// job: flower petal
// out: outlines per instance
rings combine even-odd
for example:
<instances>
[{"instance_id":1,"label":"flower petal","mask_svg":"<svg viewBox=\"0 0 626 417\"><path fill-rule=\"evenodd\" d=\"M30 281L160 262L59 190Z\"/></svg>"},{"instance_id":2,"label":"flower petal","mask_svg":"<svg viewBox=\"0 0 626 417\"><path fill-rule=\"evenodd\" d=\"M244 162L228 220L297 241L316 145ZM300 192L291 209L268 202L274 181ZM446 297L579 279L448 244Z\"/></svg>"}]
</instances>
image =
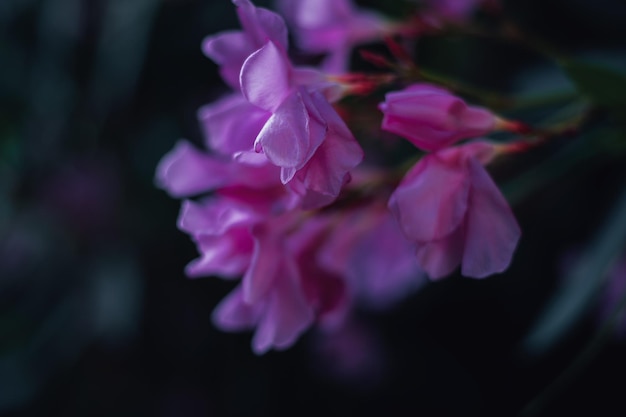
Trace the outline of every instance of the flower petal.
<instances>
[{"instance_id":1,"label":"flower petal","mask_svg":"<svg viewBox=\"0 0 626 417\"><path fill-rule=\"evenodd\" d=\"M220 73L223 79L233 88L239 90L239 75L242 66L247 57L257 49L251 44L247 35L240 31L226 31L215 35L206 37L203 41L202 45L202 49L205 55L220 66Z\"/></svg>"},{"instance_id":2,"label":"flower petal","mask_svg":"<svg viewBox=\"0 0 626 417\"><path fill-rule=\"evenodd\" d=\"M157 167L155 180L158 186L164 189L173 197L185 197L214 189L224 184L227 179L229 171L229 163L209 155L197 149L186 141L180 140L171 151L162 158Z\"/></svg>"},{"instance_id":3,"label":"flower petal","mask_svg":"<svg viewBox=\"0 0 626 417\"><path fill-rule=\"evenodd\" d=\"M245 303L243 299L241 286L239 286L223 299L215 309L212 314L212 320L216 327L226 331L239 331L251 329L255 326L259 319L261 309L257 306L251 306Z\"/></svg>"},{"instance_id":4,"label":"flower petal","mask_svg":"<svg viewBox=\"0 0 626 417\"><path fill-rule=\"evenodd\" d=\"M263 109L274 113L290 93L290 64L283 52L279 50L273 42L267 42L264 46L249 56L244 63L241 69L240 79L242 92L248 101L257 106Z\"/></svg>"},{"instance_id":5,"label":"flower petal","mask_svg":"<svg viewBox=\"0 0 626 417\"><path fill-rule=\"evenodd\" d=\"M482 165L478 161L471 159L469 165L472 187L469 198L470 206L467 217L466 235L462 266L462 275L479 278L504 271L509 265L521 234L520 229L507 202Z\"/></svg>"},{"instance_id":6,"label":"flower petal","mask_svg":"<svg viewBox=\"0 0 626 417\"><path fill-rule=\"evenodd\" d=\"M466 170L457 164L451 164L443 160L436 153L424 156L409 172L392 195L389 201L389 207L395 215L404 233L410 240L420 242L428 242L441 239L449 235L460 226L467 209L469 190L469 180Z\"/></svg>"},{"instance_id":7,"label":"flower petal","mask_svg":"<svg viewBox=\"0 0 626 417\"><path fill-rule=\"evenodd\" d=\"M299 275L296 264L286 259L282 263L277 280L274 284L267 308L258 325L252 344L254 352L261 355L271 348L284 349L292 345L303 332L313 323L314 317L313 310L309 305L299 284Z\"/></svg>"},{"instance_id":8,"label":"flower petal","mask_svg":"<svg viewBox=\"0 0 626 417\"><path fill-rule=\"evenodd\" d=\"M299 92L295 91L287 97L281 105L270 118L256 138L255 148L258 152L261 148L269 160L276 166L289 168L294 167L300 168L309 156L310 141L309 116Z\"/></svg>"},{"instance_id":9,"label":"flower petal","mask_svg":"<svg viewBox=\"0 0 626 417\"><path fill-rule=\"evenodd\" d=\"M248 0L232 0L237 7L237 12L242 26L246 33L254 43L255 49L260 47L269 40L277 44L282 50L286 50L288 46L288 32L285 22L281 16L269 10L254 6L252 2Z\"/></svg>"},{"instance_id":10,"label":"flower petal","mask_svg":"<svg viewBox=\"0 0 626 417\"><path fill-rule=\"evenodd\" d=\"M227 96L209 105L204 106L199 110L198 115L205 132L205 142L210 149L225 155L231 155L246 151L252 151L255 139L270 116L269 113L249 103L241 94L236 93Z\"/></svg>"},{"instance_id":11,"label":"flower petal","mask_svg":"<svg viewBox=\"0 0 626 417\"><path fill-rule=\"evenodd\" d=\"M416 253L418 263L426 272L431 279L437 279L442 278L452 273L460 265L463 255L464 242L463 235L463 228L459 227L454 233L439 240L425 243L418 243Z\"/></svg>"}]
</instances>

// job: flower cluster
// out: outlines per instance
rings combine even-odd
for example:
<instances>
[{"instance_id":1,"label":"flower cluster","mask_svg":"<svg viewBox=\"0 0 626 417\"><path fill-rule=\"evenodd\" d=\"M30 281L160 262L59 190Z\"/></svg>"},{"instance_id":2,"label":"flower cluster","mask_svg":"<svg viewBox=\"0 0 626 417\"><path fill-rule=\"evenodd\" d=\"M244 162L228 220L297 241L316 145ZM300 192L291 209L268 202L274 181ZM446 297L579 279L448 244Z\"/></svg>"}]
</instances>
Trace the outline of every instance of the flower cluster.
<instances>
[{"instance_id":1,"label":"flower cluster","mask_svg":"<svg viewBox=\"0 0 626 417\"><path fill-rule=\"evenodd\" d=\"M499 126L499 119L486 109L471 106L441 87L419 83L388 93L379 108L384 115L382 129L399 135L426 153L398 184L397 169L361 164L365 153L336 109L336 102L357 89L343 81L351 49L358 44L377 40L403 30L403 26L344 1L299 0L280 3L300 49L308 53L328 55L319 68L298 66L290 60L287 27L281 15L253 5L249 0L234 0L242 29L207 37L202 51L219 66L221 75L233 92L198 111L206 139L202 150L183 140L161 161L157 169L157 183L174 197L185 198L178 222L179 229L191 235L201 256L188 265L186 272L189 277L216 276L240 280L239 284L217 307L212 318L217 326L228 331L255 329L252 347L258 353L289 347L313 324L330 329L344 325L356 304L383 308L419 287L427 274L432 279L444 277L461 265L462 275L479 278L506 270L521 233L509 207L484 167L497 153L494 145L484 140L455 145L459 141L487 134Z\"/></svg>"}]
</instances>

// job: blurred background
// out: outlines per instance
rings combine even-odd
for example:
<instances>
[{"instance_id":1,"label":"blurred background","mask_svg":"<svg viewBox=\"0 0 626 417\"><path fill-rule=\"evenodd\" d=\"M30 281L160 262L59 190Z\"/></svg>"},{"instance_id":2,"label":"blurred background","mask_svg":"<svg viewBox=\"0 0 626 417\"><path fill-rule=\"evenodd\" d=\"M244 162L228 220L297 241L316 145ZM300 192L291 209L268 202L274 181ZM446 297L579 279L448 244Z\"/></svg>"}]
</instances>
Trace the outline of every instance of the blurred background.
<instances>
[{"instance_id":1,"label":"blurred background","mask_svg":"<svg viewBox=\"0 0 626 417\"><path fill-rule=\"evenodd\" d=\"M200 53L201 40L209 34L239 26L229 0L0 0L0 415L7 416L339 416L515 416L535 398L536 415L626 415L623 376L626 372L626 343L618 315L626 273L614 272L623 261L626 230L626 140L621 113L601 110L582 131L495 166L491 171L511 202L524 234L509 271L481 281L454 277L429 285L386 312L360 312L358 325L333 340L309 331L291 350L257 357L250 351L250 334L223 334L210 325L211 310L233 285L214 278L187 280L182 271L197 254L191 241L175 227L180 203L153 186L156 163L181 137L202 143L195 111L226 91L214 64ZM558 93L580 89L610 110L624 109L625 39L626 4L619 0L534 0L504 2L504 14L515 24L569 56L583 56L617 77L611 85L596 86L593 80L614 80L596 75L589 84L579 82L588 72L572 81L546 58L524 47L490 39L456 36L423 39L419 45L420 64L482 87L513 94ZM540 123L565 117L582 105L572 101L516 114L524 120ZM410 2L358 2L398 17ZM616 103L605 102L599 91L609 91ZM487 27L491 17L478 16Z\"/></svg>"}]
</instances>

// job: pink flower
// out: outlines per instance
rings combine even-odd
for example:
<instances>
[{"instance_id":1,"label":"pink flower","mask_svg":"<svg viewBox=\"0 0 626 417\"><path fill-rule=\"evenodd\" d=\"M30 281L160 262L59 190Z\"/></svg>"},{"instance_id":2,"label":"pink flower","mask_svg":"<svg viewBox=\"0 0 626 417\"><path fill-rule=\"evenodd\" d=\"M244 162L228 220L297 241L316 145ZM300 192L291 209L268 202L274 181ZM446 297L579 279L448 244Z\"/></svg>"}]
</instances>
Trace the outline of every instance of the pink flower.
<instances>
[{"instance_id":1,"label":"pink flower","mask_svg":"<svg viewBox=\"0 0 626 417\"><path fill-rule=\"evenodd\" d=\"M250 229L255 224L263 220L263 213L251 206L231 198L213 197L199 203L184 200L178 222L179 229L190 234L195 242L201 255L199 259L191 262L186 269L186 274L190 277L209 276L216 275L229 278L236 278L242 275L248 268L252 258L254 243Z\"/></svg>"},{"instance_id":2,"label":"pink flower","mask_svg":"<svg viewBox=\"0 0 626 417\"><path fill-rule=\"evenodd\" d=\"M385 308L414 292L424 283L425 274L418 264L414 254L414 245L406 239L391 213L384 205L373 202L369 205L345 212L337 222L330 235L327 242L318 255L320 263L336 273L346 277L353 298L358 302L369 307L378 308Z\"/></svg>"},{"instance_id":3,"label":"pink flower","mask_svg":"<svg viewBox=\"0 0 626 417\"><path fill-rule=\"evenodd\" d=\"M238 187L245 187L255 189L266 189L280 185L278 178L279 170L260 155L257 161L250 161L246 159L247 155L242 154L240 158L234 160L228 157L212 155L202 151L185 141L181 139L171 151L162 158L157 167L156 178L157 185L166 190L172 197L186 197L221 188Z\"/></svg>"},{"instance_id":4,"label":"pink flower","mask_svg":"<svg viewBox=\"0 0 626 417\"><path fill-rule=\"evenodd\" d=\"M341 320L348 305L344 283L341 278L327 271L316 262L314 255L323 241L328 224L324 220L307 222L304 226L289 233L300 220L293 212L253 226L254 249L250 265L243 278L241 285L216 308L212 317L217 326L228 331L238 331L256 328L252 344L254 352L261 354L272 348L283 349L292 345L303 332L316 322Z\"/></svg>"},{"instance_id":5,"label":"pink flower","mask_svg":"<svg viewBox=\"0 0 626 417\"><path fill-rule=\"evenodd\" d=\"M261 130L255 141L255 151L264 153L271 162L281 168L281 180L284 185L294 181L293 188L307 197L306 208L314 208L327 204L336 198L342 186L349 178L349 171L360 163L363 157L363 152L351 133L329 103L323 93L328 91L318 91L321 85L311 71L303 71L292 68L284 53L270 41L247 59L241 71L241 85L243 94L251 103L272 114ZM313 83L306 85L298 84L303 80Z\"/></svg>"},{"instance_id":6,"label":"pink flower","mask_svg":"<svg viewBox=\"0 0 626 417\"><path fill-rule=\"evenodd\" d=\"M351 50L356 45L378 40L392 30L392 25L382 15L355 7L351 0L282 0L278 2L279 8L293 27L293 31L299 47L306 52L317 54L329 54L323 65L324 70L334 73L343 73L347 68Z\"/></svg>"},{"instance_id":7,"label":"pink flower","mask_svg":"<svg viewBox=\"0 0 626 417\"><path fill-rule=\"evenodd\" d=\"M408 172L389 200L389 207L396 217L406 237L417 245L418 262L431 278L439 278L450 274L458 265L462 264L462 275L479 278L504 271L508 266L520 236L520 229L506 201L482 165L492 158L494 150L492 145L484 142L476 142L426 155Z\"/></svg>"},{"instance_id":8,"label":"pink flower","mask_svg":"<svg viewBox=\"0 0 626 417\"><path fill-rule=\"evenodd\" d=\"M479 107L469 106L462 100L444 89L427 84L414 84L401 91L388 93L385 102L380 104L380 109L384 114L382 129L394 133L407 139L417 147L426 151L436 151L451 145L460 140L484 135L495 129L496 117L487 110Z\"/></svg>"},{"instance_id":9,"label":"pink flower","mask_svg":"<svg viewBox=\"0 0 626 417\"><path fill-rule=\"evenodd\" d=\"M241 152L252 151L255 139L269 118L271 114L250 103L239 93L232 93L211 104L203 106L197 113L205 133L205 143L208 148L217 153L231 156Z\"/></svg>"},{"instance_id":10,"label":"pink flower","mask_svg":"<svg viewBox=\"0 0 626 417\"><path fill-rule=\"evenodd\" d=\"M287 31L284 21L279 15L263 8L257 8L248 0L231 0L236 5L239 19L244 31L228 31L207 37L203 42L203 50L205 54L220 66L220 72L224 80L234 89L239 89L239 74L244 61L255 51L262 47L266 42L271 41L281 49L286 50L288 46Z\"/></svg>"}]
</instances>

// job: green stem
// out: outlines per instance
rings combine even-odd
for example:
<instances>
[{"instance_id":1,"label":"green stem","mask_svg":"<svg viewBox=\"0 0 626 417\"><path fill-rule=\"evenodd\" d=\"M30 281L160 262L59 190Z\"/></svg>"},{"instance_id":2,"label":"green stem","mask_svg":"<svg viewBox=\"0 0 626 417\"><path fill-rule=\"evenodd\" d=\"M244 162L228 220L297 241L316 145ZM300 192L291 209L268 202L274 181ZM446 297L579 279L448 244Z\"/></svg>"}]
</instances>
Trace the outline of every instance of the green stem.
<instances>
[{"instance_id":1,"label":"green stem","mask_svg":"<svg viewBox=\"0 0 626 417\"><path fill-rule=\"evenodd\" d=\"M546 405L549 401L560 395L569 384L584 371L587 366L595 359L605 345L611 338L614 334L614 330L626 306L626 292L624 292L620 300L607 321L587 344L570 365L550 384L520 412L519 417L529 417L537 415Z\"/></svg>"}]
</instances>

